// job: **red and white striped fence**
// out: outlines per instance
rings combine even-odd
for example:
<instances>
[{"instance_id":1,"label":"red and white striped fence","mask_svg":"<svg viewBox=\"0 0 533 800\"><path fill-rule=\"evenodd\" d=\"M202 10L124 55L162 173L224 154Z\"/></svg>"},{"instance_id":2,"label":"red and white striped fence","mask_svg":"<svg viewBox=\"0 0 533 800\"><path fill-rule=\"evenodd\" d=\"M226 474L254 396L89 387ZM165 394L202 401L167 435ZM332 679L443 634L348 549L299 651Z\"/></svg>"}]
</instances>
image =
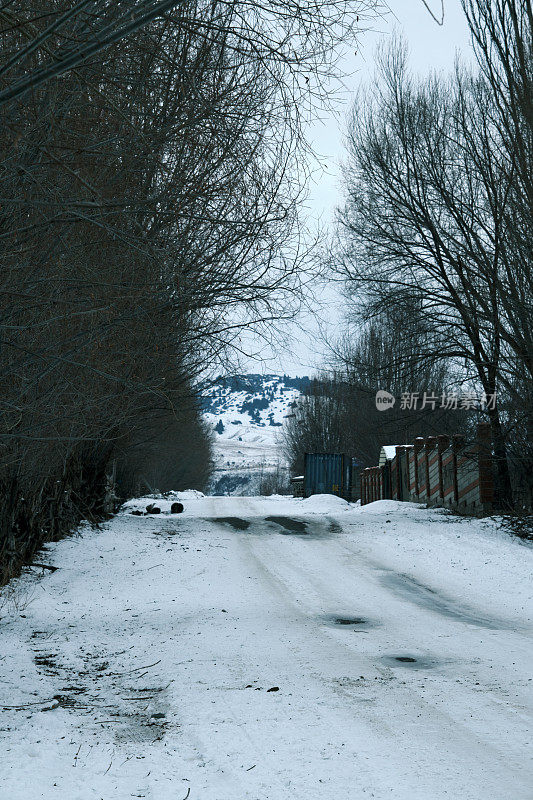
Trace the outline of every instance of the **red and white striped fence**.
<instances>
[{"instance_id":1,"label":"red and white striped fence","mask_svg":"<svg viewBox=\"0 0 533 800\"><path fill-rule=\"evenodd\" d=\"M476 441L468 443L463 436L432 436L425 438L417 438L412 445L397 446L395 456L383 465L365 469L361 474L361 505L381 499L392 499L417 502L453 508L463 513L491 513L494 493L490 429L488 424L481 422L478 426Z\"/></svg>"}]
</instances>

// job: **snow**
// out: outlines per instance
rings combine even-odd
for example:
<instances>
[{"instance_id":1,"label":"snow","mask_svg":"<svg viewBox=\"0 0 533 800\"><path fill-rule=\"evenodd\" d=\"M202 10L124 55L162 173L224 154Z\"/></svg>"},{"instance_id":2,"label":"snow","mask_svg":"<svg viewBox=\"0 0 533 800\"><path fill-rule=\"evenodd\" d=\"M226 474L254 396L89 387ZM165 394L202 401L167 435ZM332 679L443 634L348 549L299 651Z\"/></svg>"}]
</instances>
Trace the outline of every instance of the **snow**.
<instances>
[{"instance_id":1,"label":"snow","mask_svg":"<svg viewBox=\"0 0 533 800\"><path fill-rule=\"evenodd\" d=\"M213 488L220 494L253 494L259 491L260 480L265 474L278 468L287 469L282 453L281 434L283 423L291 412L291 406L301 394L297 389L286 387L281 376L265 376L262 380L256 381L257 391L232 391L229 387L212 389L216 394L209 399L217 404L215 408L204 413L204 419L213 429L221 422L223 426L222 432L214 434L214 449L215 471ZM257 409L256 422L247 411L242 411L243 404L259 401L267 407Z\"/></svg>"},{"instance_id":2,"label":"snow","mask_svg":"<svg viewBox=\"0 0 533 800\"><path fill-rule=\"evenodd\" d=\"M533 608L531 578L533 547L500 531L498 519L467 519L406 503L383 501L359 507L329 495L306 498L205 497L196 492L171 495L185 503L184 514L170 515L170 498L144 498L128 503L121 513L98 531L84 525L77 536L47 546L38 561L59 567L55 572L32 569L11 584L0 603L0 735L1 739L0 798L14 800L125 800L133 796L162 800L194 800L305 800L309 798L423 800L531 800L531 640ZM129 512L155 501L164 513L139 517Z\"/></svg>"},{"instance_id":3,"label":"snow","mask_svg":"<svg viewBox=\"0 0 533 800\"><path fill-rule=\"evenodd\" d=\"M304 510L304 514L313 513L332 513L342 511L348 511L353 509L353 505L341 498L328 494L317 494L301 500L301 506ZM294 511L294 500L291 505Z\"/></svg>"}]
</instances>

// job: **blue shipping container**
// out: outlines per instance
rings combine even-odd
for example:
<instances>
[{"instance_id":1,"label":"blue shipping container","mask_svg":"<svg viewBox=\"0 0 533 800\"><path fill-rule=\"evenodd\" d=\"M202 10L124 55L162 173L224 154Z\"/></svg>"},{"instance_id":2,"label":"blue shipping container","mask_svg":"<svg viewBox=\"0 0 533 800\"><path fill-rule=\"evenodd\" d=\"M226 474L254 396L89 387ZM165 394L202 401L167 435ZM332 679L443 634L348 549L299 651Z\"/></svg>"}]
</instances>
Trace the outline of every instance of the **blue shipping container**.
<instances>
[{"instance_id":1,"label":"blue shipping container","mask_svg":"<svg viewBox=\"0 0 533 800\"><path fill-rule=\"evenodd\" d=\"M304 457L304 493L305 497L315 494L333 494L350 500L351 482L351 460L342 454L306 453Z\"/></svg>"}]
</instances>

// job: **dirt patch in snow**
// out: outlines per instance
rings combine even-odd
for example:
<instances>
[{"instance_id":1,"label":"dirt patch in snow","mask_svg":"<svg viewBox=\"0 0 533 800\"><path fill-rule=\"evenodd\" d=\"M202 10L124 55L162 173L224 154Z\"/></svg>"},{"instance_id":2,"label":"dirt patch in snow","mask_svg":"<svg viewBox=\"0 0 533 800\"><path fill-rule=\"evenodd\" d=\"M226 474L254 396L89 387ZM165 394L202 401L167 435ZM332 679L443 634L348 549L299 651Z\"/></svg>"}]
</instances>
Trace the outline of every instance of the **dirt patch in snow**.
<instances>
[{"instance_id":1,"label":"dirt patch in snow","mask_svg":"<svg viewBox=\"0 0 533 800\"><path fill-rule=\"evenodd\" d=\"M39 653L34 656L34 663L40 671L47 675L55 675L59 674L59 668L56 659L58 654L54 653Z\"/></svg>"},{"instance_id":2,"label":"dirt patch in snow","mask_svg":"<svg viewBox=\"0 0 533 800\"><path fill-rule=\"evenodd\" d=\"M84 713L85 725L94 726L95 730L110 727L117 743L152 743L162 739L170 723L167 718L169 706L165 696L167 686L138 687L131 684L136 671L111 670L109 661L101 651L84 652L77 663L70 663L59 650L55 652L34 647L34 663L40 675L59 679L63 685L52 697L53 705L43 707L44 703L49 701L49 697L29 705L22 703L19 710L24 710L30 713L61 708L73 714ZM49 635L42 631L35 631L30 638L34 641Z\"/></svg>"}]
</instances>

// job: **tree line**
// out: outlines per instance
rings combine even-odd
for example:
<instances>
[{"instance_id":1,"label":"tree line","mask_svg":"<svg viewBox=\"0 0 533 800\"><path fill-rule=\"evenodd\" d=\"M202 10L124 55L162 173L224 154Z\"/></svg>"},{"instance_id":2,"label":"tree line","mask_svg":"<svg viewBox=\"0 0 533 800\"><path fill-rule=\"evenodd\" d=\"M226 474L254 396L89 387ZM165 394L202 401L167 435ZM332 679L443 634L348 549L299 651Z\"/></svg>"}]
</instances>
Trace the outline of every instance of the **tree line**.
<instances>
[{"instance_id":1,"label":"tree line","mask_svg":"<svg viewBox=\"0 0 533 800\"><path fill-rule=\"evenodd\" d=\"M330 79L335 78L334 50L341 40L354 37L364 4L330 0L260 4L238 0L79 0L39 0L31 4L17 0L0 4L0 265L0 581L14 574L42 542L63 536L81 517L98 520L113 507L112 484L120 497L147 490L205 486L210 470L210 439L202 422L195 383L199 375L240 349L239 333L245 326L267 326L295 312L308 259L298 224L298 210L306 179L305 123L328 96Z\"/></svg>"},{"instance_id":2,"label":"tree line","mask_svg":"<svg viewBox=\"0 0 533 800\"><path fill-rule=\"evenodd\" d=\"M457 64L452 76L433 74L420 79L409 73L406 47L400 39L380 51L380 73L374 85L355 102L348 125L348 149L345 167L345 203L338 213L337 239L327 260L330 271L343 281L348 310L345 334L333 350L329 389L322 383L303 404L288 432L288 447L293 459L307 447L347 449L366 466L376 463L378 444L411 442L414 435L471 431L475 417L490 422L498 502L502 506L531 506L533 491L533 305L532 301L533 139L533 13L531 0L462 0L474 47L475 67ZM444 407L436 413L400 411L378 413L373 404L377 389L386 389L399 398L402 392L471 392L491 401L462 414Z\"/></svg>"}]
</instances>

